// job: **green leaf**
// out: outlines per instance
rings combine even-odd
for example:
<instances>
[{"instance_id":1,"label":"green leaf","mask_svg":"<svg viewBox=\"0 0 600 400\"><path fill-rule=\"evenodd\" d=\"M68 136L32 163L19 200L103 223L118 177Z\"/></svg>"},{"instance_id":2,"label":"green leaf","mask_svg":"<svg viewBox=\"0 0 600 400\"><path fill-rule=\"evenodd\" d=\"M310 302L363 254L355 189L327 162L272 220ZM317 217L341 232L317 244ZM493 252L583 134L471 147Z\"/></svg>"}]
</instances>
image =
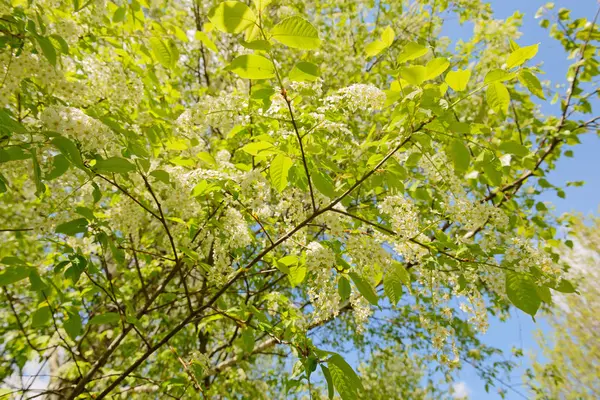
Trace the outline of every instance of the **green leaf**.
<instances>
[{"instance_id":1,"label":"green leaf","mask_svg":"<svg viewBox=\"0 0 600 400\"><path fill-rule=\"evenodd\" d=\"M351 288L350 284L348 280L345 276L341 276L338 282L338 293L340 296L342 302L347 300L350 296L351 292Z\"/></svg>"},{"instance_id":2,"label":"green leaf","mask_svg":"<svg viewBox=\"0 0 600 400\"><path fill-rule=\"evenodd\" d=\"M395 37L395 33L392 28L389 26L384 29L381 35L379 40L376 40L368 44L365 48L365 52L368 57L371 57L377 55L383 51L388 48L393 44Z\"/></svg>"},{"instance_id":3,"label":"green leaf","mask_svg":"<svg viewBox=\"0 0 600 400\"><path fill-rule=\"evenodd\" d=\"M56 227L55 232L65 234L70 236L74 236L79 233L83 233L87 232L88 222L85 218L79 218L59 225Z\"/></svg>"},{"instance_id":4,"label":"green leaf","mask_svg":"<svg viewBox=\"0 0 600 400\"><path fill-rule=\"evenodd\" d=\"M394 41L395 37L395 33L392 27L391 26L387 26L382 33L380 38L382 42L386 44L388 47L392 45Z\"/></svg>"},{"instance_id":5,"label":"green leaf","mask_svg":"<svg viewBox=\"0 0 600 400\"><path fill-rule=\"evenodd\" d=\"M246 79L269 79L275 77L275 68L272 62L268 59L262 56L251 54L236 57L225 69L231 71L239 76Z\"/></svg>"},{"instance_id":6,"label":"green leaf","mask_svg":"<svg viewBox=\"0 0 600 400\"><path fill-rule=\"evenodd\" d=\"M450 148L450 154L454 164L454 169L458 172L463 172L468 170L470 163L471 159L471 155L469 150L467 146L460 140L456 139L451 142Z\"/></svg>"},{"instance_id":7,"label":"green leaf","mask_svg":"<svg viewBox=\"0 0 600 400\"><path fill-rule=\"evenodd\" d=\"M86 170L82 159L79 150L73 141L65 137L61 136L56 136L58 137L53 138L51 142L72 164L81 169Z\"/></svg>"},{"instance_id":8,"label":"green leaf","mask_svg":"<svg viewBox=\"0 0 600 400\"><path fill-rule=\"evenodd\" d=\"M5 150L0 148L0 163L4 163L4 162L24 160L30 158L31 158L31 153L26 151L23 148L16 146L6 148Z\"/></svg>"},{"instance_id":9,"label":"green leaf","mask_svg":"<svg viewBox=\"0 0 600 400\"><path fill-rule=\"evenodd\" d=\"M273 0L253 0L253 2L257 10L260 11L264 10L272 1Z\"/></svg>"},{"instance_id":10,"label":"green leaf","mask_svg":"<svg viewBox=\"0 0 600 400\"><path fill-rule=\"evenodd\" d=\"M127 11L125 7L120 7L116 9L113 15L112 21L115 23L121 22L121 21L125 20L126 12Z\"/></svg>"},{"instance_id":11,"label":"green leaf","mask_svg":"<svg viewBox=\"0 0 600 400\"><path fill-rule=\"evenodd\" d=\"M311 178L312 182L316 189L324 195L333 200L336 196L336 193L334 184L331 178L325 173L317 170L311 173Z\"/></svg>"},{"instance_id":12,"label":"green leaf","mask_svg":"<svg viewBox=\"0 0 600 400\"><path fill-rule=\"evenodd\" d=\"M293 16L285 19L273 27L271 34L274 39L289 47L308 50L318 48L321 42L316 28L308 21L298 16Z\"/></svg>"},{"instance_id":13,"label":"green leaf","mask_svg":"<svg viewBox=\"0 0 600 400\"><path fill-rule=\"evenodd\" d=\"M364 390L361 380L349 364L338 354L334 354L329 358L327 362L332 381L335 388L342 399L343 400L353 400L358 399L359 392Z\"/></svg>"},{"instance_id":14,"label":"green leaf","mask_svg":"<svg viewBox=\"0 0 600 400\"><path fill-rule=\"evenodd\" d=\"M45 186L41 180L41 171L39 163L37 157L35 149L31 149L31 157L33 166L33 170L34 180L36 188L36 192L35 193L37 197L41 197L41 196L46 190Z\"/></svg>"},{"instance_id":15,"label":"green leaf","mask_svg":"<svg viewBox=\"0 0 600 400\"><path fill-rule=\"evenodd\" d=\"M153 37L149 39L149 40L153 54L156 59L163 67L167 68L171 68L173 61L171 53L168 46L162 41L159 38Z\"/></svg>"},{"instance_id":16,"label":"green leaf","mask_svg":"<svg viewBox=\"0 0 600 400\"><path fill-rule=\"evenodd\" d=\"M414 42L408 42L405 46L402 51L397 58L397 63L401 63L419 58L425 55L429 52L429 48Z\"/></svg>"},{"instance_id":17,"label":"green leaf","mask_svg":"<svg viewBox=\"0 0 600 400\"><path fill-rule=\"evenodd\" d=\"M557 284L559 285L549 286L553 289L562 293L566 293L567 294L572 293L576 293L576 289L574 285L569 281L565 279L563 279Z\"/></svg>"},{"instance_id":18,"label":"green leaf","mask_svg":"<svg viewBox=\"0 0 600 400\"><path fill-rule=\"evenodd\" d=\"M299 264L289 268L288 278L292 287L296 287L298 284L302 283L305 278L307 269L305 265L303 264Z\"/></svg>"},{"instance_id":19,"label":"green leaf","mask_svg":"<svg viewBox=\"0 0 600 400\"><path fill-rule=\"evenodd\" d=\"M61 176L68 170L69 166L69 162L67 158L61 154L57 154L52 160L53 169L45 175L44 180L52 180L57 178Z\"/></svg>"},{"instance_id":20,"label":"green leaf","mask_svg":"<svg viewBox=\"0 0 600 400\"><path fill-rule=\"evenodd\" d=\"M82 322L81 318L79 314L75 312L74 313L68 312L69 318L63 322L63 327L67 333L71 337L74 341L80 333L81 335L82 329Z\"/></svg>"},{"instance_id":21,"label":"green leaf","mask_svg":"<svg viewBox=\"0 0 600 400\"><path fill-rule=\"evenodd\" d=\"M403 67L399 69L400 76L404 79L411 84L418 86L424 82L426 78L426 67L422 66L411 66L409 67Z\"/></svg>"},{"instance_id":22,"label":"green leaf","mask_svg":"<svg viewBox=\"0 0 600 400\"><path fill-rule=\"evenodd\" d=\"M508 298L515 306L533 317L534 317L541 304L541 300L537 293L537 286L532 279L525 275L517 273L513 271L507 271L505 284Z\"/></svg>"},{"instance_id":23,"label":"green leaf","mask_svg":"<svg viewBox=\"0 0 600 400\"><path fill-rule=\"evenodd\" d=\"M498 186L502 185L502 179L503 175L502 175L500 163L496 160L488 162L483 165L483 170L486 177L491 185Z\"/></svg>"},{"instance_id":24,"label":"green leaf","mask_svg":"<svg viewBox=\"0 0 600 400\"><path fill-rule=\"evenodd\" d=\"M112 312L107 312L107 313L96 315L92 318L89 320L89 324L92 325L108 324L112 324L119 321L120 317L118 313Z\"/></svg>"},{"instance_id":25,"label":"green leaf","mask_svg":"<svg viewBox=\"0 0 600 400\"><path fill-rule=\"evenodd\" d=\"M360 293L366 299L373 305L378 306L378 297L376 292L372 285L365 279L357 273L351 272L349 275Z\"/></svg>"},{"instance_id":26,"label":"green leaf","mask_svg":"<svg viewBox=\"0 0 600 400\"><path fill-rule=\"evenodd\" d=\"M254 50L269 51L272 47L271 43L269 41L265 40L255 40L248 42L244 40L240 40L240 43L243 47Z\"/></svg>"},{"instance_id":27,"label":"green leaf","mask_svg":"<svg viewBox=\"0 0 600 400\"><path fill-rule=\"evenodd\" d=\"M48 288L48 286L41 278L37 270L33 268L29 272L30 289L34 291L40 291L44 290Z\"/></svg>"},{"instance_id":28,"label":"green leaf","mask_svg":"<svg viewBox=\"0 0 600 400\"><path fill-rule=\"evenodd\" d=\"M500 82L492 82L488 87L486 93L486 97L488 105L495 111L502 114L507 115L510 102L510 95L508 90L505 85Z\"/></svg>"},{"instance_id":29,"label":"green leaf","mask_svg":"<svg viewBox=\"0 0 600 400\"><path fill-rule=\"evenodd\" d=\"M254 24L256 20L256 16L252 10L244 3L237 1L225 1L212 8L209 12L208 17L212 24L219 30L226 33L240 33L250 26Z\"/></svg>"},{"instance_id":30,"label":"green leaf","mask_svg":"<svg viewBox=\"0 0 600 400\"><path fill-rule=\"evenodd\" d=\"M30 272L30 268L24 265L20 266L11 266L7 268L3 268L3 269L0 273L0 287L6 286L20 281L28 278Z\"/></svg>"},{"instance_id":31,"label":"green leaf","mask_svg":"<svg viewBox=\"0 0 600 400\"><path fill-rule=\"evenodd\" d=\"M395 272L398 276L401 281L406 287L410 289L411 285L411 280L409 272L406 269L403 264L397 261L393 261L393 263L392 264Z\"/></svg>"},{"instance_id":32,"label":"green leaf","mask_svg":"<svg viewBox=\"0 0 600 400\"><path fill-rule=\"evenodd\" d=\"M392 305L396 305L402 296L402 281L396 270L391 267L384 276L383 282L384 288L384 292L389 299Z\"/></svg>"},{"instance_id":33,"label":"green leaf","mask_svg":"<svg viewBox=\"0 0 600 400\"><path fill-rule=\"evenodd\" d=\"M251 328L248 328L244 329L241 335L242 343L242 348L245 352L250 353L253 351L255 343L254 331L255 330Z\"/></svg>"},{"instance_id":34,"label":"green leaf","mask_svg":"<svg viewBox=\"0 0 600 400\"><path fill-rule=\"evenodd\" d=\"M282 154L278 154L271 163L269 171L270 175L270 179L273 186L277 191L281 193L286 187L288 182L288 174L289 170L293 163L292 159Z\"/></svg>"},{"instance_id":35,"label":"green leaf","mask_svg":"<svg viewBox=\"0 0 600 400\"><path fill-rule=\"evenodd\" d=\"M377 55L379 54L389 47L385 43L380 40L375 40L365 46L365 53L368 57L372 57Z\"/></svg>"},{"instance_id":36,"label":"green leaf","mask_svg":"<svg viewBox=\"0 0 600 400\"><path fill-rule=\"evenodd\" d=\"M97 161L93 168L95 171L103 173L125 173L133 171L136 169L136 166L127 160L123 158L117 157L111 157L106 159Z\"/></svg>"},{"instance_id":37,"label":"green leaf","mask_svg":"<svg viewBox=\"0 0 600 400\"><path fill-rule=\"evenodd\" d=\"M440 75L447 70L451 63L445 58L438 57L431 60L427 63L426 68L425 80L429 80L437 78Z\"/></svg>"},{"instance_id":38,"label":"green leaf","mask_svg":"<svg viewBox=\"0 0 600 400\"><path fill-rule=\"evenodd\" d=\"M241 148L243 151L251 155L256 156L258 155L258 153L264 150L274 147L272 143L267 142L263 141L258 141L260 142L253 142L246 145Z\"/></svg>"},{"instance_id":39,"label":"green leaf","mask_svg":"<svg viewBox=\"0 0 600 400\"><path fill-rule=\"evenodd\" d=\"M56 50L50 39L46 37L36 35L36 40L42 51L45 57L52 66L56 66L57 58Z\"/></svg>"},{"instance_id":40,"label":"green leaf","mask_svg":"<svg viewBox=\"0 0 600 400\"><path fill-rule=\"evenodd\" d=\"M45 304L40 307L33 313L32 318L31 326L35 328L43 326L48 323L51 318L51 312L49 306Z\"/></svg>"},{"instance_id":41,"label":"green leaf","mask_svg":"<svg viewBox=\"0 0 600 400\"><path fill-rule=\"evenodd\" d=\"M518 67L528 60L532 58L537 54L538 50L539 44L523 47L517 49L510 54L506 63L506 67L509 69L514 67Z\"/></svg>"},{"instance_id":42,"label":"green leaf","mask_svg":"<svg viewBox=\"0 0 600 400\"><path fill-rule=\"evenodd\" d=\"M545 100L545 97L542 86L538 78L534 74L527 70L522 70L518 76L520 83L524 86L534 95L541 99Z\"/></svg>"},{"instance_id":43,"label":"green leaf","mask_svg":"<svg viewBox=\"0 0 600 400\"><path fill-rule=\"evenodd\" d=\"M537 286L536 289L537 293L539 297L544 303L551 304L552 302L551 293L548 287L542 286Z\"/></svg>"},{"instance_id":44,"label":"green leaf","mask_svg":"<svg viewBox=\"0 0 600 400\"><path fill-rule=\"evenodd\" d=\"M328 368L322 364L320 366L322 370L324 376L327 383L328 393L328 397L330 400L333 399L334 395L334 385L332 379L331 374Z\"/></svg>"},{"instance_id":45,"label":"green leaf","mask_svg":"<svg viewBox=\"0 0 600 400\"><path fill-rule=\"evenodd\" d=\"M453 71L448 72L445 78L445 82L455 91L462 91L466 90L468 84L471 76L471 71L467 69L463 70L459 70Z\"/></svg>"},{"instance_id":46,"label":"green leaf","mask_svg":"<svg viewBox=\"0 0 600 400\"><path fill-rule=\"evenodd\" d=\"M310 62L301 61L295 64L293 68L288 75L291 81L300 81L298 82L308 81L312 82L317 80L319 77L319 69L317 65Z\"/></svg>"},{"instance_id":47,"label":"green leaf","mask_svg":"<svg viewBox=\"0 0 600 400\"><path fill-rule=\"evenodd\" d=\"M218 52L218 49L214 42L203 32L198 30L195 34L196 41L197 40L198 40L206 47L210 50L216 53Z\"/></svg>"},{"instance_id":48,"label":"green leaf","mask_svg":"<svg viewBox=\"0 0 600 400\"><path fill-rule=\"evenodd\" d=\"M515 141L504 141L499 146L501 150L507 153L512 154L523 157L528 155L529 154L529 150L523 145Z\"/></svg>"},{"instance_id":49,"label":"green leaf","mask_svg":"<svg viewBox=\"0 0 600 400\"><path fill-rule=\"evenodd\" d=\"M484 82L485 84L489 84L495 82L501 82L510 80L514 78L516 74L507 72L504 70L500 69L496 69L488 72L485 77Z\"/></svg>"}]
</instances>

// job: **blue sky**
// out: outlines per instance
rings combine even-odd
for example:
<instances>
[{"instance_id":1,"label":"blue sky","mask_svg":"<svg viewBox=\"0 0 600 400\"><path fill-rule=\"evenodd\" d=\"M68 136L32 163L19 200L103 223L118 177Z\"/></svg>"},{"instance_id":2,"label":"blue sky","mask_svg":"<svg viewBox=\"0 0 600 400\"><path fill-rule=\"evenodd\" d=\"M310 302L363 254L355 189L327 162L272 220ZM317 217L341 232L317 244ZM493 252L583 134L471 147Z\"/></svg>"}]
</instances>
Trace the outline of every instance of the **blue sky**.
<instances>
[{"instance_id":1,"label":"blue sky","mask_svg":"<svg viewBox=\"0 0 600 400\"><path fill-rule=\"evenodd\" d=\"M574 158L564 158L558 162L556 168L548 177L550 182L561 186L570 181L578 181L582 180L586 182L583 187L569 187L565 189L567 195L564 200L550 193L544 195L543 200L553 202L557 215L566 212L597 213L600 202L600 137L591 133L583 136L579 145L572 147ZM523 46L541 42L538 54L533 61L543 63L541 67L546 73L543 79L548 79L555 83L564 83L566 71L572 60L568 60L560 44L547 36L549 32L539 26L539 21L534 18L536 11L547 1L537 0L490 0L497 18L506 18L518 10L524 14L521 38L517 42ZM524 387L516 386L522 382L522 374L529 364L529 354L537 349L534 334L536 330L549 331L547 324L539 318L536 324L526 314L515 310L509 322L491 321L490 329L483 339L487 344L501 348L510 356L510 350L513 346L525 348L526 355L522 360L522 366L510 375L515 387L528 397ZM500 399L498 394L493 388L491 393L486 393L480 380L472 369L466 367L460 377L466 385L471 399ZM560 0L554 2L556 6L555 10L564 7L572 10L571 15L576 18L584 17L591 18L599 5L596 0ZM453 41L471 36L472 27L467 25L462 27L450 26L443 32ZM558 104L552 105L548 102L541 103L544 113L556 113L559 109ZM509 390L506 399L524 398ZM600 103L596 98L593 105L597 113Z\"/></svg>"}]
</instances>

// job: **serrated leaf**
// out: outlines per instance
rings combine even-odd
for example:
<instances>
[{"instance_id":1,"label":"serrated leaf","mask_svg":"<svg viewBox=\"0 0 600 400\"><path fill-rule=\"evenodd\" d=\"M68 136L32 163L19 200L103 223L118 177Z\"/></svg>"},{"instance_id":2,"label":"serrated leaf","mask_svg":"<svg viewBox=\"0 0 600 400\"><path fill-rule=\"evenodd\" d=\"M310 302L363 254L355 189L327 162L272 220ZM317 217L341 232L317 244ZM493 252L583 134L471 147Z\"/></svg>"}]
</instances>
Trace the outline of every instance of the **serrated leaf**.
<instances>
[{"instance_id":1,"label":"serrated leaf","mask_svg":"<svg viewBox=\"0 0 600 400\"><path fill-rule=\"evenodd\" d=\"M81 169L86 170L82 160L81 155L76 145L69 139L65 137L59 136L52 139L51 143L68 159L72 164Z\"/></svg>"},{"instance_id":2,"label":"serrated leaf","mask_svg":"<svg viewBox=\"0 0 600 400\"><path fill-rule=\"evenodd\" d=\"M450 148L450 154L453 161L455 170L459 172L463 172L468 170L470 163L471 159L471 155L469 150L465 144L460 140L456 139L451 142Z\"/></svg>"},{"instance_id":3,"label":"serrated leaf","mask_svg":"<svg viewBox=\"0 0 600 400\"><path fill-rule=\"evenodd\" d=\"M390 268L384 276L383 282L384 288L384 292L389 299L392 305L396 305L402 296L402 281L399 276L395 269Z\"/></svg>"},{"instance_id":4,"label":"serrated leaf","mask_svg":"<svg viewBox=\"0 0 600 400\"><path fill-rule=\"evenodd\" d=\"M434 79L446 71L450 64L448 60L444 58L439 57L431 60L427 63L426 68L425 80L429 80Z\"/></svg>"},{"instance_id":5,"label":"serrated leaf","mask_svg":"<svg viewBox=\"0 0 600 400\"><path fill-rule=\"evenodd\" d=\"M544 303L551 304L552 300L551 293L548 287L542 286L537 286L536 289L539 297Z\"/></svg>"},{"instance_id":6,"label":"serrated leaf","mask_svg":"<svg viewBox=\"0 0 600 400\"><path fill-rule=\"evenodd\" d=\"M256 16L252 10L244 3L237 1L225 1L220 3L209 11L208 17L215 28L222 32L229 33L240 33L250 26L254 24L256 20Z\"/></svg>"},{"instance_id":7,"label":"serrated leaf","mask_svg":"<svg viewBox=\"0 0 600 400\"><path fill-rule=\"evenodd\" d=\"M301 61L295 64L293 68L288 75L291 81L300 81L298 82L308 81L312 82L317 80L319 77L319 70L318 66L310 62Z\"/></svg>"},{"instance_id":8,"label":"serrated leaf","mask_svg":"<svg viewBox=\"0 0 600 400\"><path fill-rule=\"evenodd\" d=\"M247 79L269 79L275 77L275 68L272 62L268 59L262 56L251 54L236 57L225 69L231 71L241 77Z\"/></svg>"},{"instance_id":9,"label":"serrated leaf","mask_svg":"<svg viewBox=\"0 0 600 400\"><path fill-rule=\"evenodd\" d=\"M298 16L293 16L285 19L273 27L271 34L274 39L289 47L308 50L318 48L321 42L316 28L309 22L303 18Z\"/></svg>"},{"instance_id":10,"label":"serrated leaf","mask_svg":"<svg viewBox=\"0 0 600 400\"><path fill-rule=\"evenodd\" d=\"M119 321L120 317L118 313L112 312L107 312L107 313L96 315L92 318L89 320L89 324L92 325L108 324L112 324Z\"/></svg>"},{"instance_id":11,"label":"serrated leaf","mask_svg":"<svg viewBox=\"0 0 600 400\"><path fill-rule=\"evenodd\" d=\"M515 306L533 317L534 317L541 304L541 300L537 292L537 286L532 279L525 275L517 273L513 271L507 271L505 285L508 298Z\"/></svg>"},{"instance_id":12,"label":"serrated leaf","mask_svg":"<svg viewBox=\"0 0 600 400\"><path fill-rule=\"evenodd\" d=\"M425 55L429 52L429 48L414 42L408 42L404 47L402 51L397 58L397 63L401 63L419 58Z\"/></svg>"},{"instance_id":13,"label":"serrated leaf","mask_svg":"<svg viewBox=\"0 0 600 400\"><path fill-rule=\"evenodd\" d=\"M278 154L273 160L270 165L269 171L271 183L276 190L281 193L286 187L288 182L288 173L293 163L292 159L282 154Z\"/></svg>"},{"instance_id":14,"label":"serrated leaf","mask_svg":"<svg viewBox=\"0 0 600 400\"><path fill-rule=\"evenodd\" d=\"M93 168L96 172L111 173L125 173L133 171L136 169L136 166L127 160L123 158L117 157L111 157L106 159L97 161Z\"/></svg>"},{"instance_id":15,"label":"serrated leaf","mask_svg":"<svg viewBox=\"0 0 600 400\"><path fill-rule=\"evenodd\" d=\"M507 115L510 103L510 95L508 90L505 85L500 82L492 82L488 87L486 93L486 97L488 105L495 111L502 114Z\"/></svg>"},{"instance_id":16,"label":"serrated leaf","mask_svg":"<svg viewBox=\"0 0 600 400\"><path fill-rule=\"evenodd\" d=\"M351 272L349 275L360 293L367 300L373 305L378 306L378 297L376 292L372 285L365 279L357 273Z\"/></svg>"},{"instance_id":17,"label":"serrated leaf","mask_svg":"<svg viewBox=\"0 0 600 400\"><path fill-rule=\"evenodd\" d=\"M329 358L327 362L332 381L335 388L342 400L353 400L358 399L359 393L360 391L364 390L361 380L349 364L338 354L334 354Z\"/></svg>"},{"instance_id":18,"label":"serrated leaf","mask_svg":"<svg viewBox=\"0 0 600 400\"><path fill-rule=\"evenodd\" d=\"M155 37L149 38L149 40L154 57L163 67L167 68L171 68L173 62L171 53L168 46L163 41Z\"/></svg>"},{"instance_id":19,"label":"serrated leaf","mask_svg":"<svg viewBox=\"0 0 600 400\"><path fill-rule=\"evenodd\" d=\"M316 189L324 195L332 199L336 197L336 193L334 184L331 178L327 174L320 171L313 171L311 174L311 178L312 182Z\"/></svg>"},{"instance_id":20,"label":"serrated leaf","mask_svg":"<svg viewBox=\"0 0 600 400\"><path fill-rule=\"evenodd\" d=\"M466 90L468 84L471 76L471 71L467 69L463 70L459 70L453 71L448 72L445 78L445 82L455 91L462 91Z\"/></svg>"},{"instance_id":21,"label":"serrated leaf","mask_svg":"<svg viewBox=\"0 0 600 400\"><path fill-rule=\"evenodd\" d=\"M539 44L529 46L521 47L512 52L509 56L506 63L506 67L509 69L520 66L528 60L532 58L537 54L538 50Z\"/></svg>"},{"instance_id":22,"label":"serrated leaf","mask_svg":"<svg viewBox=\"0 0 600 400\"><path fill-rule=\"evenodd\" d=\"M545 100L545 97L542 86L538 78L534 74L527 70L522 70L518 77L518 78L522 85L526 87L531 93L541 99Z\"/></svg>"}]
</instances>

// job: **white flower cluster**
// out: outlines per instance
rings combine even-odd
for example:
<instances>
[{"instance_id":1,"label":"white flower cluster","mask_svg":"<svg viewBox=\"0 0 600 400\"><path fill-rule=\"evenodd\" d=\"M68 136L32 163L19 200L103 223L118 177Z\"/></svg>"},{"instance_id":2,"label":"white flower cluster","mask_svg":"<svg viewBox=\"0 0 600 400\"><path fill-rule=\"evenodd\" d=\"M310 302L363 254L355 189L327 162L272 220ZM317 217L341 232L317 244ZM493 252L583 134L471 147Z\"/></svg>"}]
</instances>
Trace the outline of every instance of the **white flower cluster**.
<instances>
[{"instance_id":1,"label":"white flower cluster","mask_svg":"<svg viewBox=\"0 0 600 400\"><path fill-rule=\"evenodd\" d=\"M324 247L319 243L313 241L307 245L306 258L306 266L311 276L311 284L307 292L311 301L313 308L313 319L317 322L322 321L337 315L339 311L341 299L337 290L336 280L332 273L332 269L335 265L335 256L332 250Z\"/></svg>"},{"instance_id":2,"label":"white flower cluster","mask_svg":"<svg viewBox=\"0 0 600 400\"><path fill-rule=\"evenodd\" d=\"M563 277L564 272L557 263L554 262L546 252L540 249L533 247L531 243L519 237L511 237L505 236L505 243L510 243L505 253L504 261L514 264L513 268L516 272L529 273L532 266L537 267L543 275L540 277L541 283L546 284L552 281L560 281Z\"/></svg>"},{"instance_id":3,"label":"white flower cluster","mask_svg":"<svg viewBox=\"0 0 600 400\"><path fill-rule=\"evenodd\" d=\"M379 210L390 217L392 228L396 234L399 241L405 241L418 235L419 233L419 215L412 202L407 199L403 196L399 194L397 195L387 196L378 206Z\"/></svg>"},{"instance_id":4,"label":"white flower cluster","mask_svg":"<svg viewBox=\"0 0 600 400\"><path fill-rule=\"evenodd\" d=\"M324 105L319 110L320 112L330 110L334 110L341 107L347 109L352 112L361 111L370 111L382 109L385 103L386 97L385 93L373 85L369 84L353 84L353 85L340 89L332 95L327 96L324 100Z\"/></svg>"},{"instance_id":5,"label":"white flower cluster","mask_svg":"<svg viewBox=\"0 0 600 400\"><path fill-rule=\"evenodd\" d=\"M89 116L78 108L68 107L51 106L45 109L40 115L40 119L47 129L53 131L63 134L79 141L85 151L94 151L98 149L106 149L110 154L114 154L117 150L112 131L105 125L99 121Z\"/></svg>"}]
</instances>

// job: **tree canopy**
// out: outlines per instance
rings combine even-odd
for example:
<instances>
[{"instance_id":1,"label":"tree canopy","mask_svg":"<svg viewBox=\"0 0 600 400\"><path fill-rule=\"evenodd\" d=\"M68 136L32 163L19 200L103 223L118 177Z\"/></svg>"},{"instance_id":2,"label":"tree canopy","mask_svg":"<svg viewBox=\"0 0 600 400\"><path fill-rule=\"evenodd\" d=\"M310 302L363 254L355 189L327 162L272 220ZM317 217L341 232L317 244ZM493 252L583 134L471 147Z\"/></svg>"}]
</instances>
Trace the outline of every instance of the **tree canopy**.
<instances>
[{"instance_id":1,"label":"tree canopy","mask_svg":"<svg viewBox=\"0 0 600 400\"><path fill-rule=\"evenodd\" d=\"M489 387L512 365L478 339L488 328L488 315L506 317L513 306L532 316L558 291L567 295L575 291L560 261L561 242L555 218L538 196L548 190L564 196L563 189L545 178L560 157L568 157L581 134L599 131L590 101L597 93L599 31L593 9L589 19L572 19L568 10L540 9L540 22L573 62L563 82L545 82L535 58L540 45L520 36L521 13L502 20L494 19L491 7L481 0L430 0L408 1L337 0L169 1L151 0L0 0L0 347L0 373L6 392L17 398L218 398L357 398L367 396L442 398L450 392L423 386L423 376L449 383L465 361L475 366ZM441 33L445 19L473 23L473 37L454 43ZM30 362L50 376L45 389L34 389L23 371ZM561 103L556 115L544 115L539 104L546 101ZM378 378L387 386L377 393Z\"/></svg>"}]
</instances>

